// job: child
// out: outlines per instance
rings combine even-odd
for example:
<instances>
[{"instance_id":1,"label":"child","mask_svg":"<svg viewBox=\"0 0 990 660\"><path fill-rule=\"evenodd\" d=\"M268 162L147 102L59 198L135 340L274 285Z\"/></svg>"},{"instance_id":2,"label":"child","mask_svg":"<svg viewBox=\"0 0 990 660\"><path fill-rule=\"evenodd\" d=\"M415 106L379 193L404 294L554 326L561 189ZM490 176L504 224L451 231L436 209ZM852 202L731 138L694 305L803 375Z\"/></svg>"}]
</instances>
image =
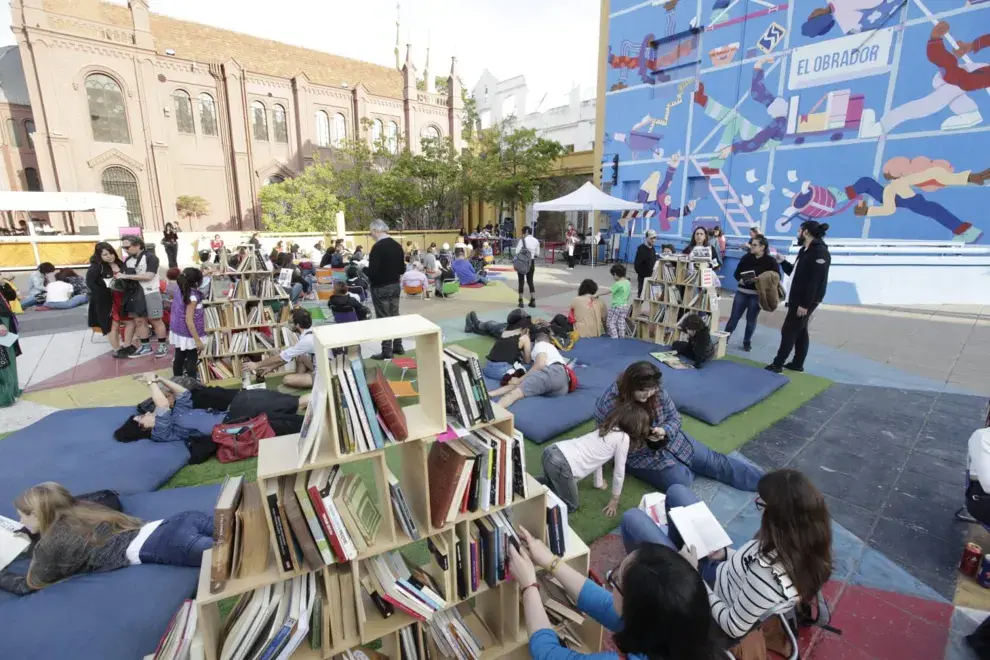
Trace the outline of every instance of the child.
<instances>
[{"instance_id":1,"label":"child","mask_svg":"<svg viewBox=\"0 0 990 660\"><path fill-rule=\"evenodd\" d=\"M205 315L202 301L204 297L200 289L203 279L200 269L188 267L175 279L179 290L173 299L171 309L169 342L175 348L173 363L173 376L185 375L192 378L197 378L198 353L204 349L202 338L205 336Z\"/></svg>"},{"instance_id":2,"label":"child","mask_svg":"<svg viewBox=\"0 0 990 660\"><path fill-rule=\"evenodd\" d=\"M578 481L593 473L595 487L604 491L606 486L603 478L602 467L610 460L614 461L612 480L612 497L602 512L611 517L616 515L624 480L626 459L631 443L635 446L643 446L650 432L650 415L641 405L620 404L609 414L600 427L580 437L559 442L545 449L542 455L543 481L567 506L570 513L578 509Z\"/></svg>"},{"instance_id":3,"label":"child","mask_svg":"<svg viewBox=\"0 0 990 660\"><path fill-rule=\"evenodd\" d=\"M626 275L626 267L621 264L615 264L610 268L610 273L613 277L614 281L610 291L599 295L611 295L611 305L608 310L606 318L606 328L611 338L625 338L627 331L626 319L629 315L631 290L631 284Z\"/></svg>"},{"instance_id":4,"label":"child","mask_svg":"<svg viewBox=\"0 0 990 660\"><path fill-rule=\"evenodd\" d=\"M689 336L689 341L673 341L672 348L680 355L694 362L695 368L700 369L704 363L710 361L714 356L715 351L711 338L709 329L704 321L696 314L690 314L683 317L679 323L680 328Z\"/></svg>"},{"instance_id":5,"label":"child","mask_svg":"<svg viewBox=\"0 0 990 660\"><path fill-rule=\"evenodd\" d=\"M665 256L670 255L675 255L675 249L673 244L663 244L661 247L661 254Z\"/></svg>"},{"instance_id":6,"label":"child","mask_svg":"<svg viewBox=\"0 0 990 660\"><path fill-rule=\"evenodd\" d=\"M493 250L488 242L484 241L481 248L481 254L485 264L490 264L494 262L494 257Z\"/></svg>"},{"instance_id":7,"label":"child","mask_svg":"<svg viewBox=\"0 0 990 660\"><path fill-rule=\"evenodd\" d=\"M340 313L355 312L359 321L367 320L371 316L369 311L361 302L359 294L349 292L347 283L338 280L334 282L332 294L329 299L328 304L332 312Z\"/></svg>"},{"instance_id":8,"label":"child","mask_svg":"<svg viewBox=\"0 0 990 660\"><path fill-rule=\"evenodd\" d=\"M211 514L195 511L185 511L164 520L146 522L101 505L76 499L61 485L51 481L28 488L14 502L23 526L40 537L34 546L30 565L26 576L6 571L0 572L0 589L16 595L25 595L80 573L109 571L135 564L148 563L197 567L201 564L203 552L213 546L213 518Z\"/></svg>"}]
</instances>

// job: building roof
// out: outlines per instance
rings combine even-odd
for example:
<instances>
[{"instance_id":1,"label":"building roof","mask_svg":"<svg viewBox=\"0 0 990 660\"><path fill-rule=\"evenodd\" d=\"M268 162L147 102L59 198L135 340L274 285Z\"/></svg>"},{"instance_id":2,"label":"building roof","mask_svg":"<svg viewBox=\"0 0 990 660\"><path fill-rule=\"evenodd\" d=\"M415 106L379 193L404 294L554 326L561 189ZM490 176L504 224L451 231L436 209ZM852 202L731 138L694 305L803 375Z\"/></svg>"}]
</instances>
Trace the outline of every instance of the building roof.
<instances>
[{"instance_id":1,"label":"building roof","mask_svg":"<svg viewBox=\"0 0 990 660\"><path fill-rule=\"evenodd\" d=\"M0 103L16 104L30 106L30 100L27 88L19 50L16 44L0 48Z\"/></svg>"},{"instance_id":2,"label":"building roof","mask_svg":"<svg viewBox=\"0 0 990 660\"><path fill-rule=\"evenodd\" d=\"M291 78L302 72L314 83L337 87L346 82L350 89L361 83L374 95L393 98L403 98L403 74L392 68L201 24L176 19L152 13L150 19L156 52L163 57L166 49L175 50L174 57L202 62L235 60L248 72L286 78ZM44 0L44 8L50 12L130 29L132 25L130 11L127 7L94 0Z\"/></svg>"}]
</instances>

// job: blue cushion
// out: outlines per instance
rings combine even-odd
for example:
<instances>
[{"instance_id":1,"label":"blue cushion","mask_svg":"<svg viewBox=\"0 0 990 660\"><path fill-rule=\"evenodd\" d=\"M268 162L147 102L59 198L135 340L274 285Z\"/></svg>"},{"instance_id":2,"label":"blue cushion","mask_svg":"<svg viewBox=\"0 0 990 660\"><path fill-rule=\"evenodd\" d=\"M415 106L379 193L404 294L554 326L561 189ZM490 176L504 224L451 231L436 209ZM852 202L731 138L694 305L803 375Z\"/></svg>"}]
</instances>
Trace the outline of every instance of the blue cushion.
<instances>
[{"instance_id":1,"label":"blue cushion","mask_svg":"<svg viewBox=\"0 0 990 660\"><path fill-rule=\"evenodd\" d=\"M75 494L111 488L122 494L149 492L161 486L188 462L189 454L183 443L156 443L146 439L131 443L121 443L114 440L113 433L135 410L134 406L105 408L86 408L57 411L0 441L0 514L14 518L13 500L26 489L41 482L52 481L59 482Z\"/></svg>"},{"instance_id":2,"label":"blue cushion","mask_svg":"<svg viewBox=\"0 0 990 660\"><path fill-rule=\"evenodd\" d=\"M0 631L4 632L4 657L32 660L47 660L51 658L72 658L76 660L132 660L153 653L172 616L184 600L195 595L199 569L156 565L139 565L105 573L79 575L26 596L15 596L0 591ZM148 521L189 510L212 511L220 486L210 485L120 497L124 511ZM11 568L20 572L26 570L27 560L17 560Z\"/></svg>"}]
</instances>

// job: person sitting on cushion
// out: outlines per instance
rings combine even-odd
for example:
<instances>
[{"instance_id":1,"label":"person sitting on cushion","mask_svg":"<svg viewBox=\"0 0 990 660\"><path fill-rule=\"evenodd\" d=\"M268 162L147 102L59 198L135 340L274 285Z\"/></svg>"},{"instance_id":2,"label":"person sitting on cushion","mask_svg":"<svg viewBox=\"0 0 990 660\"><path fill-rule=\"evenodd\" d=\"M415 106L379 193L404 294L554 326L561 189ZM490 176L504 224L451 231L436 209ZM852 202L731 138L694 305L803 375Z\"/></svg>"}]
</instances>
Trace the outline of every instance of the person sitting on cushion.
<instances>
[{"instance_id":1,"label":"person sitting on cushion","mask_svg":"<svg viewBox=\"0 0 990 660\"><path fill-rule=\"evenodd\" d=\"M54 482L45 482L29 488L19 495L14 502L21 524L32 534L40 537L33 546L30 563L26 576L7 570L0 571L0 590L17 595L25 595L66 579L76 574L105 572L139 564L159 564L196 567L201 565L203 552L213 546L214 521L212 513L186 511L162 520L144 521L99 504L74 498L64 486Z\"/></svg>"},{"instance_id":2,"label":"person sitting on cushion","mask_svg":"<svg viewBox=\"0 0 990 660\"><path fill-rule=\"evenodd\" d=\"M356 314L358 320L361 321L369 319L371 315L368 309L361 303L359 294L348 292L348 286L344 281L336 280L333 285L333 290L328 302L328 306L334 314L346 314L352 311Z\"/></svg>"},{"instance_id":3,"label":"person sitting on cushion","mask_svg":"<svg viewBox=\"0 0 990 660\"><path fill-rule=\"evenodd\" d=\"M520 378L511 380L504 386L498 388L489 394L493 397L501 397L497 402L503 407L507 408L520 399L534 396L559 397L569 393L570 381L566 368L567 363L558 350L551 342L551 332L548 326L537 326L532 332L533 338L533 347L531 351L532 364L528 371Z\"/></svg>"},{"instance_id":4,"label":"person sitting on cushion","mask_svg":"<svg viewBox=\"0 0 990 660\"><path fill-rule=\"evenodd\" d=\"M211 436L214 427L229 420L245 420L264 413L278 436L299 433L304 418L298 413L308 406L308 396L302 398L267 390L227 390L223 388L199 388L200 396L209 396L218 408L198 408L194 406L192 392L174 382L149 373L140 377L148 386L156 410L131 416L114 433L115 439L121 442L130 442L141 439L150 439L156 442L185 442L192 435Z\"/></svg>"},{"instance_id":5,"label":"person sitting on cushion","mask_svg":"<svg viewBox=\"0 0 990 660\"><path fill-rule=\"evenodd\" d=\"M673 341L672 349L693 363L696 369L700 369L703 365L715 356L715 348L712 342L710 332L705 322L696 314L690 314L683 317L678 325L689 337L688 341Z\"/></svg>"},{"instance_id":6,"label":"person sitting on cushion","mask_svg":"<svg viewBox=\"0 0 990 660\"><path fill-rule=\"evenodd\" d=\"M487 278L477 273L469 260L464 256L465 254L461 248L455 251L455 259L452 266L453 272L457 277L461 285L467 285L479 283L482 284L487 284Z\"/></svg>"},{"instance_id":7,"label":"person sitting on cushion","mask_svg":"<svg viewBox=\"0 0 990 660\"><path fill-rule=\"evenodd\" d=\"M424 270L422 263L418 261L413 261L409 269L400 277L400 285L404 291L414 290L421 287L425 295L429 296L429 282Z\"/></svg>"}]
</instances>

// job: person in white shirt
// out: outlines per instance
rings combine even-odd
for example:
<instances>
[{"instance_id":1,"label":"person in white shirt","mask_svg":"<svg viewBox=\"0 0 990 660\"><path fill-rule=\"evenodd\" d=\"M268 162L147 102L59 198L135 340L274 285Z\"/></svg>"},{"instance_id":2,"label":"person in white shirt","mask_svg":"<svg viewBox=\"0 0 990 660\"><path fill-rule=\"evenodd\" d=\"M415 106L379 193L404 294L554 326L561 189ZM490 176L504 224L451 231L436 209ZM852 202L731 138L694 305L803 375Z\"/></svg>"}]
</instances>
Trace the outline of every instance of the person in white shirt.
<instances>
[{"instance_id":1,"label":"person in white shirt","mask_svg":"<svg viewBox=\"0 0 990 660\"><path fill-rule=\"evenodd\" d=\"M625 476L625 465L631 442L637 446L643 446L650 432L650 415L642 406L620 406L615 408L598 428L580 437L555 443L544 450L542 455L543 481L567 506L570 513L579 508L578 482L590 474L594 474L594 487L604 490L607 486L604 481L602 466L613 460L612 497L602 511L608 516L616 516Z\"/></svg>"},{"instance_id":2,"label":"person in white shirt","mask_svg":"<svg viewBox=\"0 0 990 660\"><path fill-rule=\"evenodd\" d=\"M520 399L527 397L541 396L554 397L566 395L570 388L570 381L566 366L567 362L550 340L550 329L546 326L537 326L533 331L533 347L531 351L532 366L521 378L511 380L508 384L489 393L491 397L502 397L497 402L503 407L507 408Z\"/></svg>"},{"instance_id":3,"label":"person in white shirt","mask_svg":"<svg viewBox=\"0 0 990 660\"><path fill-rule=\"evenodd\" d=\"M57 279L46 285L46 299L45 306L55 309L70 309L87 303L89 298L85 295L73 296L74 286L68 282Z\"/></svg>"},{"instance_id":4,"label":"person in white shirt","mask_svg":"<svg viewBox=\"0 0 990 660\"><path fill-rule=\"evenodd\" d=\"M145 318L135 317L136 332L141 344L140 348L127 357L138 358L153 354L150 344L149 322L155 332L157 341L157 348L154 352L154 357L165 357L169 351L168 337L163 319L164 306L160 286L159 271L159 261L156 255L146 251L144 240L135 236L124 236L122 240L122 246L127 255L125 266L128 272L118 275L118 280L130 280L137 281L143 289L147 311Z\"/></svg>"},{"instance_id":5,"label":"person in white shirt","mask_svg":"<svg viewBox=\"0 0 990 660\"><path fill-rule=\"evenodd\" d=\"M428 297L429 287L429 282L422 263L418 261L414 261L409 268L400 278L400 285L404 291L421 287L423 291Z\"/></svg>"},{"instance_id":6,"label":"person in white shirt","mask_svg":"<svg viewBox=\"0 0 990 660\"><path fill-rule=\"evenodd\" d=\"M290 373L285 376L283 382L286 386L299 389L305 389L312 388L314 379L315 349L314 338L312 332L312 317L309 311L303 308L298 308L292 311L292 322L293 330L300 334L297 343L283 350L279 353L268 357L258 362L246 362L242 368L259 376L263 376L281 367L294 359L296 368L295 373Z\"/></svg>"},{"instance_id":7,"label":"person in white shirt","mask_svg":"<svg viewBox=\"0 0 990 660\"><path fill-rule=\"evenodd\" d=\"M956 512L956 518L968 522L977 522L983 525L990 525L990 472L990 428L983 428L975 431L970 437L968 444L968 453L969 475L965 497L965 507ZM987 426L990 427L990 415L988 415Z\"/></svg>"},{"instance_id":8,"label":"person in white shirt","mask_svg":"<svg viewBox=\"0 0 990 660\"><path fill-rule=\"evenodd\" d=\"M539 242L532 234L532 228L528 226L523 226L523 237L518 242L516 249L517 254L524 248L528 250L531 257L530 266L527 273L517 272L518 280L518 307L524 307L523 301L524 285L528 283L530 295L529 307L536 308L535 297L534 277L536 260L539 256L540 247Z\"/></svg>"}]
</instances>

